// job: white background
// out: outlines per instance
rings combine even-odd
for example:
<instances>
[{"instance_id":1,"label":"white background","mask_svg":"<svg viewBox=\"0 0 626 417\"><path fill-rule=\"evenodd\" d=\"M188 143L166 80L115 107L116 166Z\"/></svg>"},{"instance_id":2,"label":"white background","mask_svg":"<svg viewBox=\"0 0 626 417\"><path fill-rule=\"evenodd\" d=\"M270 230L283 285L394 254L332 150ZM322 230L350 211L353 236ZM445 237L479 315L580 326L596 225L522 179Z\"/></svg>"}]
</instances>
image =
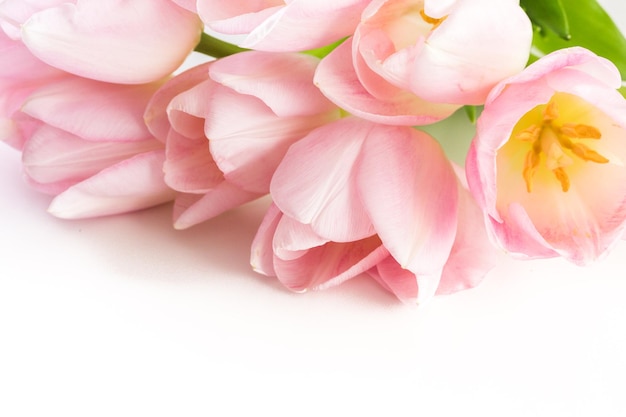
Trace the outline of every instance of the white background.
<instances>
[{"instance_id":1,"label":"white background","mask_svg":"<svg viewBox=\"0 0 626 417\"><path fill-rule=\"evenodd\" d=\"M45 213L50 199L27 188L21 178L18 154L6 146L0 146L1 231L0 246L0 416L151 416L248 415L311 416L331 415L516 416L626 416L626 244L622 244L605 261L588 268L579 268L557 259L527 262L514 261L504 257L479 288L440 298L421 308L403 305L363 277L322 293L291 294L271 279L254 274L248 267L249 245L268 201L256 202L187 231L174 231L170 226L171 207L167 205L133 214L86 221L62 221ZM605 3L621 23L626 23L626 6L620 0Z\"/></svg>"}]
</instances>

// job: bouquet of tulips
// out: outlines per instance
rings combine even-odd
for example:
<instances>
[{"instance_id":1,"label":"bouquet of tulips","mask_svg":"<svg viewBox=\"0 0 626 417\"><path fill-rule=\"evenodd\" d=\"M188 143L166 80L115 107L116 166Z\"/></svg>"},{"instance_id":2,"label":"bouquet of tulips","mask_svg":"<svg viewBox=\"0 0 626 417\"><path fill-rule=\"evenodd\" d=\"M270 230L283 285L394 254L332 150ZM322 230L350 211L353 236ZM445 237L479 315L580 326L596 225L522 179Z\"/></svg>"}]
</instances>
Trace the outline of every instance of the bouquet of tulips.
<instances>
[{"instance_id":1,"label":"bouquet of tulips","mask_svg":"<svg viewBox=\"0 0 626 417\"><path fill-rule=\"evenodd\" d=\"M129 212L173 201L173 228L186 229L269 193L272 202L250 247L253 270L276 278L290 290L324 289L365 273L404 302L422 302L437 294L450 293L475 286L493 266L498 250L526 260L559 256L582 266L601 258L622 239L626 218L626 103L622 78L626 75L626 41L608 14L593 0L276 0L228 2L211 0L0 0L0 139L21 153L24 177L29 185L52 196L49 213L62 218L87 218ZM438 140L421 127L446 120L456 111L466 112L476 130L463 168L449 160ZM180 68L194 50L208 56L201 64Z\"/></svg>"}]
</instances>

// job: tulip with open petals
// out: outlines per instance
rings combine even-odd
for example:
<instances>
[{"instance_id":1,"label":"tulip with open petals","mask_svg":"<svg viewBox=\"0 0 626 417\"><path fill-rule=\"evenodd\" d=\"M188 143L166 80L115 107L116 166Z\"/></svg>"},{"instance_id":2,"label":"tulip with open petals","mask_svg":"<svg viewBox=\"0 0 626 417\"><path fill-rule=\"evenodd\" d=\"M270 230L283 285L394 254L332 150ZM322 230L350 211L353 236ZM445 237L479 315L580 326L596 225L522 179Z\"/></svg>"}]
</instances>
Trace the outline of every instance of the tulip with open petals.
<instances>
[{"instance_id":1,"label":"tulip with open petals","mask_svg":"<svg viewBox=\"0 0 626 417\"><path fill-rule=\"evenodd\" d=\"M532 38L531 22L516 0L455 0L443 2L430 0L374 0L366 8L351 40L345 42L323 59L318 69L315 81L325 95L338 105L355 115L381 123L411 125L424 125L443 119L463 105L474 105L483 103L489 91L497 82L522 70L528 59Z\"/></svg>"},{"instance_id":2,"label":"tulip with open petals","mask_svg":"<svg viewBox=\"0 0 626 417\"><path fill-rule=\"evenodd\" d=\"M448 293L476 285L493 264L493 252L480 219L481 213L460 182L437 142L428 135L412 128L381 125L350 117L319 128L291 147L276 171L271 184L271 194L275 203L266 214L252 245L251 263L255 270L266 275L275 276L288 288L295 291L326 288L367 272L401 300L408 302L423 302L436 293Z\"/></svg>"},{"instance_id":3,"label":"tulip with open petals","mask_svg":"<svg viewBox=\"0 0 626 417\"><path fill-rule=\"evenodd\" d=\"M470 188L486 214L487 224L495 240L511 253L530 258L561 256L577 264L586 264L601 257L609 251L622 235L626 219L626 100L615 90L621 86L621 75L612 63L582 48L560 50L542 58L518 75L505 80L492 91L477 124L477 133L467 158L466 169Z\"/></svg>"}]
</instances>

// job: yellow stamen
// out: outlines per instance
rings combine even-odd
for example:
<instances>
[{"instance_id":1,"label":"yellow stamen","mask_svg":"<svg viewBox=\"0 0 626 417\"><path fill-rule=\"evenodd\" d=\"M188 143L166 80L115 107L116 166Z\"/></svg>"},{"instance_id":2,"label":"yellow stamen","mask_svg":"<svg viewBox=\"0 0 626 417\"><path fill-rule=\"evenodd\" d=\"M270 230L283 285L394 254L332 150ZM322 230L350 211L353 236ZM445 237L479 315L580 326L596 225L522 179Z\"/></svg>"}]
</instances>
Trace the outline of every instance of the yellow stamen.
<instances>
[{"instance_id":1,"label":"yellow stamen","mask_svg":"<svg viewBox=\"0 0 626 417\"><path fill-rule=\"evenodd\" d=\"M607 158L582 143L575 142L571 139L592 139L597 140L601 138L601 132L594 126L583 124L565 123L558 127L559 111L556 100L551 99L542 111L542 120L539 125L533 124L516 134L514 139L532 143L531 148L526 155L523 166L522 175L526 184L527 192L532 192L533 188L532 180L543 158L545 166L551 171L561 186L562 192L567 192L570 188L571 182L565 168L575 163L573 157L577 157L586 162L592 162L602 164L610 162Z\"/></svg>"},{"instance_id":2,"label":"yellow stamen","mask_svg":"<svg viewBox=\"0 0 626 417\"><path fill-rule=\"evenodd\" d=\"M593 126L586 125L582 124L577 124L567 123L560 127L561 134L574 138L597 139L601 139L601 133L598 129Z\"/></svg>"},{"instance_id":3,"label":"yellow stamen","mask_svg":"<svg viewBox=\"0 0 626 417\"><path fill-rule=\"evenodd\" d=\"M563 192L567 192L569 190L570 186L570 182L569 177L564 169L565 168L560 167L553 170L552 171L554 174L557 180L560 182L561 186Z\"/></svg>"},{"instance_id":4,"label":"yellow stamen","mask_svg":"<svg viewBox=\"0 0 626 417\"><path fill-rule=\"evenodd\" d=\"M442 18L433 18L429 16L425 13L424 9L421 9L419 13L422 18L425 22L433 25L433 30L437 27L445 20L447 16L446 16Z\"/></svg>"}]
</instances>

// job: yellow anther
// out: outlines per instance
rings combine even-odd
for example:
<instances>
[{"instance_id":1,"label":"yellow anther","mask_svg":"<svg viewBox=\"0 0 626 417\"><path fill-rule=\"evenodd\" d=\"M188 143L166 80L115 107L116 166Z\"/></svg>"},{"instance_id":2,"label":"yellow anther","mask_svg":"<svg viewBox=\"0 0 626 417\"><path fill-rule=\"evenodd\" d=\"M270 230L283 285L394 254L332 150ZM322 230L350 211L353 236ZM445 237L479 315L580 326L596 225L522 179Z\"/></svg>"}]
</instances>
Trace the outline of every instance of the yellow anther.
<instances>
[{"instance_id":1,"label":"yellow anther","mask_svg":"<svg viewBox=\"0 0 626 417\"><path fill-rule=\"evenodd\" d=\"M569 177L566 172L564 168L560 167L553 170L552 171L559 182L560 182L561 186L563 192L567 192L569 190L570 186L570 182Z\"/></svg>"},{"instance_id":2,"label":"yellow anther","mask_svg":"<svg viewBox=\"0 0 626 417\"><path fill-rule=\"evenodd\" d=\"M429 16L425 13L424 9L421 9L419 13L422 18L425 22L433 25L433 29L440 25L446 18L447 16L442 17L444 18L433 18Z\"/></svg>"},{"instance_id":3,"label":"yellow anther","mask_svg":"<svg viewBox=\"0 0 626 417\"><path fill-rule=\"evenodd\" d=\"M583 144L577 143L572 145L572 152L582 159L586 161L590 161L592 162L604 164L609 162L609 160L597 152L588 148L588 147Z\"/></svg>"},{"instance_id":4,"label":"yellow anther","mask_svg":"<svg viewBox=\"0 0 626 417\"><path fill-rule=\"evenodd\" d=\"M523 172L523 176L526 184L527 192L532 192L532 178L538 166L540 161L540 157L538 153L530 149L526 155Z\"/></svg>"},{"instance_id":5,"label":"yellow anther","mask_svg":"<svg viewBox=\"0 0 626 417\"><path fill-rule=\"evenodd\" d=\"M555 100L550 100L546 107L545 108L543 114L543 118L544 122L550 122L557 119L559 115L557 107L557 104Z\"/></svg>"},{"instance_id":6,"label":"yellow anther","mask_svg":"<svg viewBox=\"0 0 626 417\"><path fill-rule=\"evenodd\" d=\"M572 138L601 139L601 133L598 129L593 126L582 124L565 123L560 129L562 134Z\"/></svg>"},{"instance_id":7,"label":"yellow anther","mask_svg":"<svg viewBox=\"0 0 626 417\"><path fill-rule=\"evenodd\" d=\"M516 135L516 138L523 141L534 141L538 138L541 131L541 127L537 125L531 125L531 126L523 130Z\"/></svg>"}]
</instances>

